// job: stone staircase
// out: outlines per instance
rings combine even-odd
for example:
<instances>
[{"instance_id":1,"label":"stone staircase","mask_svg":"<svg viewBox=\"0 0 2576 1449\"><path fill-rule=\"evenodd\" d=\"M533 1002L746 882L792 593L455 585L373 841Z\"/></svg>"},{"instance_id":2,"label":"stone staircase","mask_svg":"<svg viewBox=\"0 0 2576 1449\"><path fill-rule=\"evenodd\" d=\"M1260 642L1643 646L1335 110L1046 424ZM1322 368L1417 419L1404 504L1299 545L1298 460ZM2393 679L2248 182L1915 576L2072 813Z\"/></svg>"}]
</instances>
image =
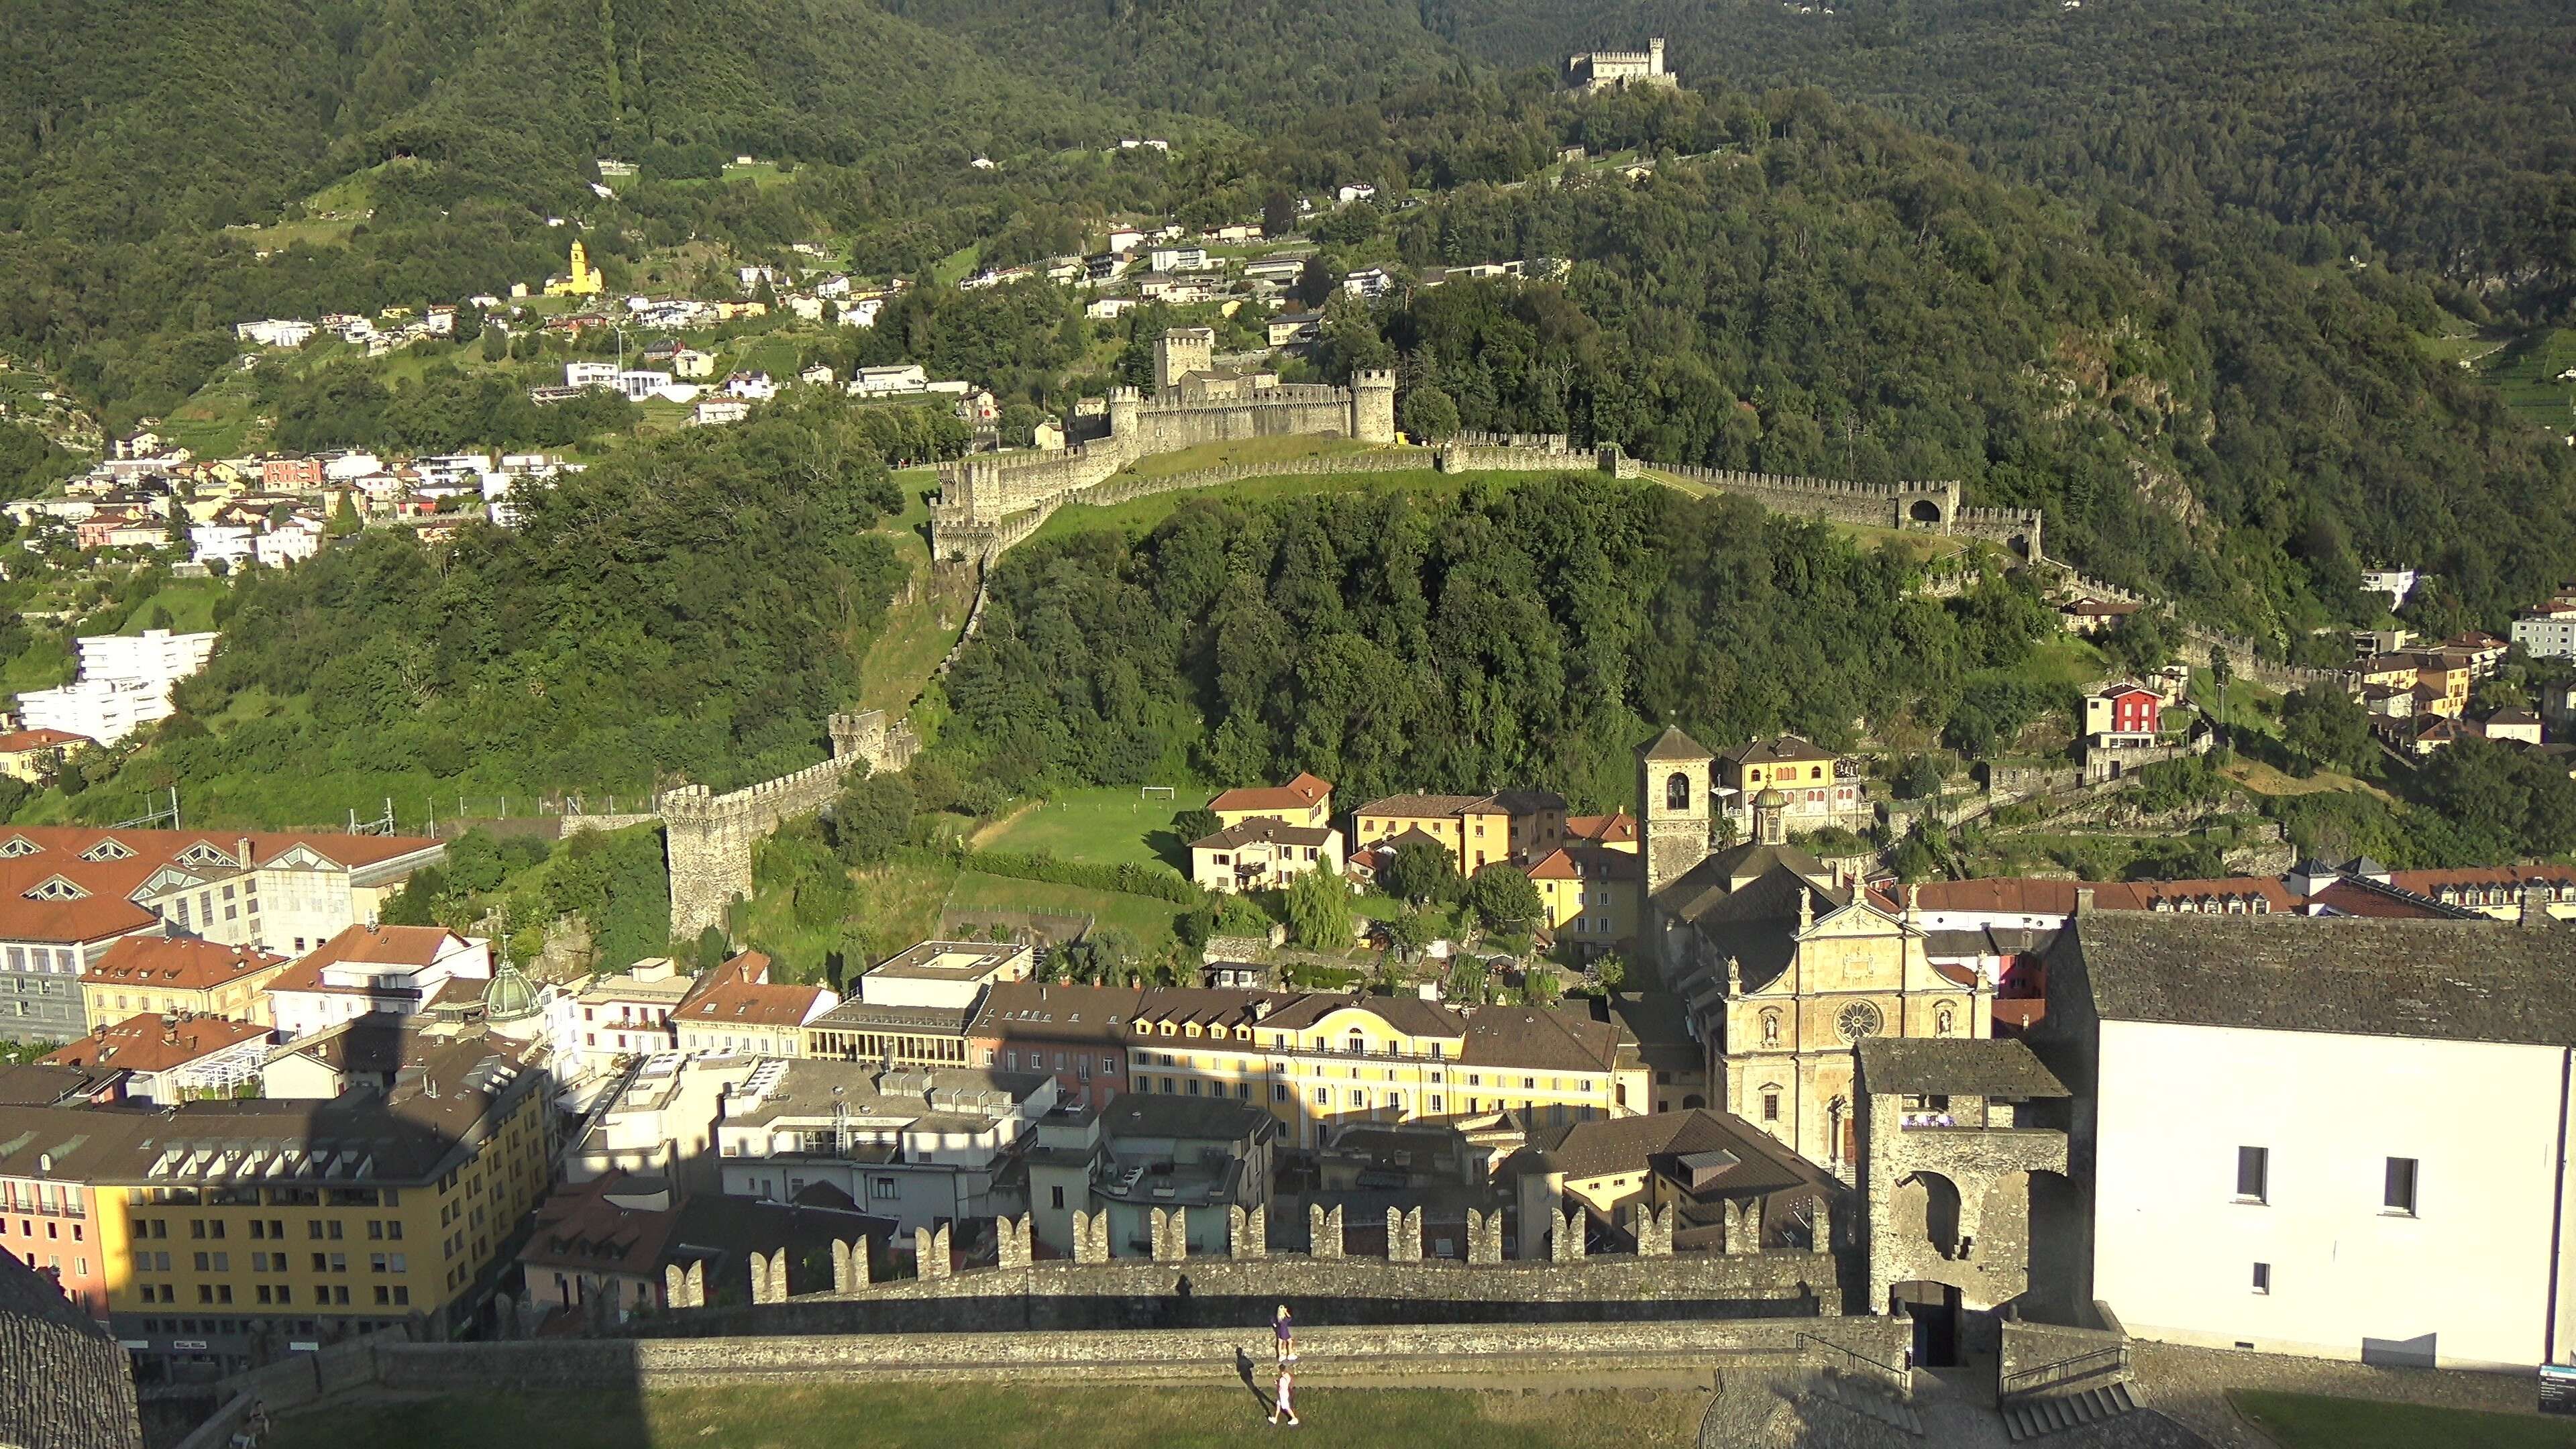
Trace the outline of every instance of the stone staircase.
<instances>
[{"instance_id":1,"label":"stone staircase","mask_svg":"<svg viewBox=\"0 0 2576 1449\"><path fill-rule=\"evenodd\" d=\"M2140 1408L2125 1378L2086 1386L2077 1386L2021 1397L2003 1405L2001 1411L2009 1437L2016 1443L2120 1417Z\"/></svg>"},{"instance_id":2,"label":"stone staircase","mask_svg":"<svg viewBox=\"0 0 2576 1449\"><path fill-rule=\"evenodd\" d=\"M1824 1368L1807 1375L1803 1396L1830 1404L1919 1438L1923 1433L1922 1420L1916 1409L1876 1382Z\"/></svg>"}]
</instances>

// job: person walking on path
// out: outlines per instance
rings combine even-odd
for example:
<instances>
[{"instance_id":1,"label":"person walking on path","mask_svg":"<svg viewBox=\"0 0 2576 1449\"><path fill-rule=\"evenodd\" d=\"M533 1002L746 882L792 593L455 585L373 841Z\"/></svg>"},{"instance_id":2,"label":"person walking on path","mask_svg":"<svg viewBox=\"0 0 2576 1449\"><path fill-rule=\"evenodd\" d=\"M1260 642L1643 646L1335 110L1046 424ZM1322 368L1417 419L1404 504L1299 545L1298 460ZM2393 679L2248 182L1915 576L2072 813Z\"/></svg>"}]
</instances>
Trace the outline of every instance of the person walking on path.
<instances>
[{"instance_id":1,"label":"person walking on path","mask_svg":"<svg viewBox=\"0 0 2576 1449\"><path fill-rule=\"evenodd\" d=\"M1289 1308L1283 1304L1277 1308L1273 1324L1276 1355L1281 1364L1292 1362L1294 1358L1293 1335L1293 1321Z\"/></svg>"},{"instance_id":2,"label":"person walking on path","mask_svg":"<svg viewBox=\"0 0 2576 1449\"><path fill-rule=\"evenodd\" d=\"M1275 1403L1269 1422L1275 1426L1280 1423L1283 1414L1289 1427L1299 1427L1301 1422L1295 1413L1292 1404L1293 1376L1292 1368L1293 1354L1281 1359L1278 1370Z\"/></svg>"}]
</instances>

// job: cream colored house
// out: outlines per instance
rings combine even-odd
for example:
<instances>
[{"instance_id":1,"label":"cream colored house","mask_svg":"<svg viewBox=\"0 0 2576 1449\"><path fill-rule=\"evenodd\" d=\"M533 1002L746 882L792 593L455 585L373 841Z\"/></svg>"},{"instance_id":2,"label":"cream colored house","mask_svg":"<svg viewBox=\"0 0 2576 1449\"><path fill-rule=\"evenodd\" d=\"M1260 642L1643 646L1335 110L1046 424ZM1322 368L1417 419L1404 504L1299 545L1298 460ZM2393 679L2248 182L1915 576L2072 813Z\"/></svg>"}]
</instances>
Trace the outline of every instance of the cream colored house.
<instances>
[{"instance_id":1,"label":"cream colored house","mask_svg":"<svg viewBox=\"0 0 2576 1449\"><path fill-rule=\"evenodd\" d=\"M1341 831L1325 826L1290 825L1274 819L1250 818L1190 843L1192 881L1203 888L1227 893L1282 888L1296 876L1317 870L1338 873L1344 861Z\"/></svg>"}]
</instances>

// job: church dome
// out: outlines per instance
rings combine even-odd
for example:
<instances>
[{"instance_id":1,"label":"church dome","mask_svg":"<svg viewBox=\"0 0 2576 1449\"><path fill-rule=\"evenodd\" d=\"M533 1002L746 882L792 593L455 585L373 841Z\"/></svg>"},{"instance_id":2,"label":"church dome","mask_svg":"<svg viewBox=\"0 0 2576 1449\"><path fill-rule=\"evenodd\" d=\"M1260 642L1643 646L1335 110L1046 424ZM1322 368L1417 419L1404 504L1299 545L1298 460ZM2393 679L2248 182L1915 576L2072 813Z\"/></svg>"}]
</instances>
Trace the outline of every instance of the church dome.
<instances>
[{"instance_id":1,"label":"church dome","mask_svg":"<svg viewBox=\"0 0 2576 1449\"><path fill-rule=\"evenodd\" d=\"M505 961L485 991L483 999L487 1022L498 1023L523 1020L536 1015L541 1007L536 986L513 965Z\"/></svg>"},{"instance_id":2,"label":"church dome","mask_svg":"<svg viewBox=\"0 0 2576 1449\"><path fill-rule=\"evenodd\" d=\"M1757 808L1767 810L1781 810L1789 803L1787 796L1776 787L1766 787L1756 798L1754 803Z\"/></svg>"}]
</instances>

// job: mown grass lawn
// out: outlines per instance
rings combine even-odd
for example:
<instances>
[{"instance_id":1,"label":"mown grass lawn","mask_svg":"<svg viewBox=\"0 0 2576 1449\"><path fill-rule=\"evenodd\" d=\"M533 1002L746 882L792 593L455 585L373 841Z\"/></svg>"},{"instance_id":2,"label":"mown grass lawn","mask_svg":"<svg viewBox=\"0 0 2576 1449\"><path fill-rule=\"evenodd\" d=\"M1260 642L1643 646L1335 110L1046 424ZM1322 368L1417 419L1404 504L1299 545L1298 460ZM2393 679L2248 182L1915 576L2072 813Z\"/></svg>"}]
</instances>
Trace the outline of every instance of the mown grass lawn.
<instances>
[{"instance_id":1,"label":"mown grass lawn","mask_svg":"<svg viewBox=\"0 0 2576 1449\"><path fill-rule=\"evenodd\" d=\"M1639 1399L1600 1391L1533 1395L1442 1390L1354 1389L1337 1393L1320 1380L1299 1392L1300 1429L1272 1429L1251 1391L1149 1387L1049 1388L957 1383L856 1386L791 1384L675 1389L644 1394L462 1395L423 1401L355 1405L281 1419L267 1442L274 1449L485 1449L494 1445L544 1445L551 1449L1022 1449L1031 1444L1103 1449L1229 1449L1260 1435L1345 1449L1647 1449L1693 1443L1700 1396L1676 1391Z\"/></svg>"},{"instance_id":2,"label":"mown grass lawn","mask_svg":"<svg viewBox=\"0 0 2576 1449\"><path fill-rule=\"evenodd\" d=\"M2576 1420L2450 1409L2314 1395L2241 1390L2229 1393L2235 1408L2284 1449L2556 1449L2576 1445Z\"/></svg>"},{"instance_id":3,"label":"mown grass lawn","mask_svg":"<svg viewBox=\"0 0 2576 1449\"><path fill-rule=\"evenodd\" d=\"M1018 813L981 836L976 843L982 848L1023 853L1045 852L1064 860L1106 864L1159 864L1182 870L1185 847L1171 830L1175 813L1205 805L1209 791L1186 784L1175 784L1173 798L1144 798L1136 786L1068 788Z\"/></svg>"}]
</instances>

